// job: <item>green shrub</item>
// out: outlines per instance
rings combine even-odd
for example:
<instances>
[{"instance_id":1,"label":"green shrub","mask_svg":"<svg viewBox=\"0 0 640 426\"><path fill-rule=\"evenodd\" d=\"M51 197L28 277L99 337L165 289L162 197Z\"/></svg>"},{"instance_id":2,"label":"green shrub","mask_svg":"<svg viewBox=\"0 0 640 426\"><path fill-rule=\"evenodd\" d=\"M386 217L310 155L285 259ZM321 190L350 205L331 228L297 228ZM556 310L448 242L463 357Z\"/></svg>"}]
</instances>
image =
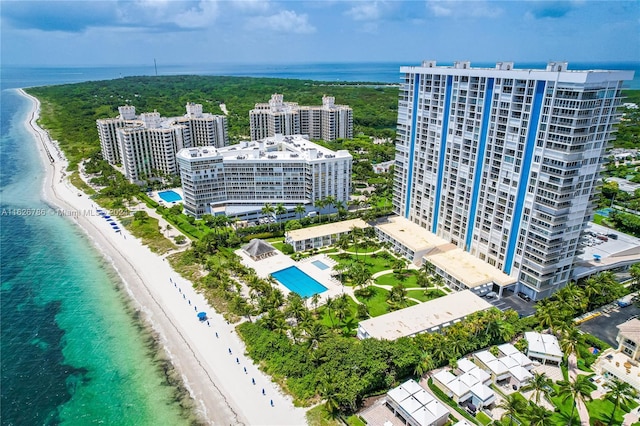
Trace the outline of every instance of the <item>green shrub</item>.
<instances>
[{"instance_id":1,"label":"green shrub","mask_svg":"<svg viewBox=\"0 0 640 426\"><path fill-rule=\"evenodd\" d=\"M289 255L293 253L294 251L293 245L286 243L282 245L281 250L284 254Z\"/></svg>"}]
</instances>

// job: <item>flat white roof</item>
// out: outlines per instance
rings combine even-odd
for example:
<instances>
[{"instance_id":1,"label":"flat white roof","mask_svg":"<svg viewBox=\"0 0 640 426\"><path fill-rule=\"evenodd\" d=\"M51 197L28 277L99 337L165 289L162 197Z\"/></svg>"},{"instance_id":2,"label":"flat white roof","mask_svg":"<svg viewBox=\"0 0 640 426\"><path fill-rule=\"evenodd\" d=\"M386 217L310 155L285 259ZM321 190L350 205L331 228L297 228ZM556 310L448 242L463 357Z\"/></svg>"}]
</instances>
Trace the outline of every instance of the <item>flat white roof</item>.
<instances>
[{"instance_id":1,"label":"flat white roof","mask_svg":"<svg viewBox=\"0 0 640 426\"><path fill-rule=\"evenodd\" d=\"M496 357L487 350L477 352L474 356L483 363L486 364L497 359Z\"/></svg>"},{"instance_id":2,"label":"flat white roof","mask_svg":"<svg viewBox=\"0 0 640 426\"><path fill-rule=\"evenodd\" d=\"M402 66L400 69L401 73L414 73L444 75L458 75L496 77L531 80L532 79L538 80L557 81L561 83L576 83L580 84L595 83L601 83L609 81L629 80L633 79L634 72L622 70L621 71L611 70L567 70L568 63L560 62L555 63L563 65L562 70L539 69L525 68L514 68L511 61L511 69L503 69L483 67L471 67L471 64L466 61L455 61L461 64L467 62L467 68L452 66L436 66L435 61L426 61L420 66Z\"/></svg>"},{"instance_id":3,"label":"flat white roof","mask_svg":"<svg viewBox=\"0 0 640 426\"><path fill-rule=\"evenodd\" d=\"M388 235L408 248L415 252L429 249L448 244L448 242L407 219L399 216L391 217L388 222L376 225L376 227Z\"/></svg>"},{"instance_id":4,"label":"flat white roof","mask_svg":"<svg viewBox=\"0 0 640 426\"><path fill-rule=\"evenodd\" d=\"M535 332L525 332L525 338L528 343L528 351L544 355L563 358L563 353L559 345L558 340L555 336L547 334L543 334Z\"/></svg>"},{"instance_id":5,"label":"flat white roof","mask_svg":"<svg viewBox=\"0 0 640 426\"><path fill-rule=\"evenodd\" d=\"M433 375L433 378L446 385L450 383L456 379L456 375L455 377L451 372L444 370L442 370Z\"/></svg>"},{"instance_id":6,"label":"flat white roof","mask_svg":"<svg viewBox=\"0 0 640 426\"><path fill-rule=\"evenodd\" d=\"M359 325L370 337L391 340L424 332L462 318L474 312L490 309L492 305L468 290L464 290L423 303L360 322Z\"/></svg>"},{"instance_id":7,"label":"flat white roof","mask_svg":"<svg viewBox=\"0 0 640 426\"><path fill-rule=\"evenodd\" d=\"M442 238L434 234L417 224L403 217L395 216L385 223L375 225L378 229L414 252L425 252L424 258L459 281L469 288L472 288L492 282L500 286L513 285L517 280Z\"/></svg>"},{"instance_id":8,"label":"flat white roof","mask_svg":"<svg viewBox=\"0 0 640 426\"><path fill-rule=\"evenodd\" d=\"M350 220L338 222L312 227L289 231L286 233L286 237L294 241L301 241L350 231L353 228L358 228L362 229L370 226L361 219L353 219Z\"/></svg>"},{"instance_id":9,"label":"flat white roof","mask_svg":"<svg viewBox=\"0 0 640 426\"><path fill-rule=\"evenodd\" d=\"M517 279L508 275L453 244L447 244L446 246L442 246L424 256L428 261L458 280L469 288L473 288L490 283L494 283L500 286L506 286L516 283Z\"/></svg>"},{"instance_id":10,"label":"flat white roof","mask_svg":"<svg viewBox=\"0 0 640 426\"><path fill-rule=\"evenodd\" d=\"M189 160L196 159L221 158L226 163L254 161L310 161L319 161L332 158L352 158L348 151L344 150L334 151L312 142L301 135L293 135L289 136L277 135L258 141L243 141L237 144L221 147L210 146L187 148L182 149L178 152L177 157Z\"/></svg>"}]
</instances>

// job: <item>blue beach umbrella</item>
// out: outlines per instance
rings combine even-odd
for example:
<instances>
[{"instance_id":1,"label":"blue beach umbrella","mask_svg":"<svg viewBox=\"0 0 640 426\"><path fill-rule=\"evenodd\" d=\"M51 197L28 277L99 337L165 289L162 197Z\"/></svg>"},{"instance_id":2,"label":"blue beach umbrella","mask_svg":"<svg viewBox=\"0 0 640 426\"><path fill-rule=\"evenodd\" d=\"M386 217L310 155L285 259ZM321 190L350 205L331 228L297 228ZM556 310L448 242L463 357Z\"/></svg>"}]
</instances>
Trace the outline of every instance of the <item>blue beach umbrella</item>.
<instances>
[{"instance_id":1,"label":"blue beach umbrella","mask_svg":"<svg viewBox=\"0 0 640 426\"><path fill-rule=\"evenodd\" d=\"M206 312L199 312L198 314L197 312L197 317L202 321L206 320L207 316Z\"/></svg>"}]
</instances>

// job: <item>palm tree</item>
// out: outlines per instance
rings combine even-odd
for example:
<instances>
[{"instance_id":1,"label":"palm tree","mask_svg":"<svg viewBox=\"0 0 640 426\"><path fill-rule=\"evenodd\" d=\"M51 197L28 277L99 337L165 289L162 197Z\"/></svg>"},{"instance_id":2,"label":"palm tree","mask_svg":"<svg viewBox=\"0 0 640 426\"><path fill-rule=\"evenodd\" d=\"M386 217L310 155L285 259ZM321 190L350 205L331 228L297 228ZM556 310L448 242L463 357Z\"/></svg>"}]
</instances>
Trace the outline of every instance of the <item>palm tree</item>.
<instances>
[{"instance_id":1,"label":"palm tree","mask_svg":"<svg viewBox=\"0 0 640 426\"><path fill-rule=\"evenodd\" d=\"M586 376L582 375L578 375L571 381L563 380L557 382L558 387L558 392L561 398L562 403L565 403L569 398L573 401L571 414L570 415L569 426L573 425L573 418L577 401L582 401L583 403L591 400L591 396L590 396L592 389L591 385Z\"/></svg>"},{"instance_id":2,"label":"palm tree","mask_svg":"<svg viewBox=\"0 0 640 426\"><path fill-rule=\"evenodd\" d=\"M315 322L309 327L305 329L306 336L307 342L308 347L315 349L319 344L322 341L328 336L328 332L325 326L317 322Z\"/></svg>"},{"instance_id":3,"label":"palm tree","mask_svg":"<svg viewBox=\"0 0 640 426\"><path fill-rule=\"evenodd\" d=\"M553 381L547 377L545 373L535 373L534 371L533 377L529 382L529 383L521 388L521 392L533 391L533 394L535 403L539 405L541 395L546 400L550 402L550 393L552 389L551 385L553 384Z\"/></svg>"},{"instance_id":4,"label":"palm tree","mask_svg":"<svg viewBox=\"0 0 640 426\"><path fill-rule=\"evenodd\" d=\"M272 218L272 216L275 212L275 209L271 204L267 203L262 207L261 212L264 216L269 216L267 217ZM268 227L270 231L270 221Z\"/></svg>"},{"instance_id":5,"label":"palm tree","mask_svg":"<svg viewBox=\"0 0 640 426\"><path fill-rule=\"evenodd\" d=\"M314 201L314 207L316 207L318 209L319 221L321 224L321 210L325 207L327 206L325 199L324 199L321 198Z\"/></svg>"},{"instance_id":6,"label":"palm tree","mask_svg":"<svg viewBox=\"0 0 640 426\"><path fill-rule=\"evenodd\" d=\"M282 204L284 203L279 203L275 206L274 213L276 214L278 222L279 222L280 226L280 228L282 228L282 224L280 220L282 215L286 214L288 211L284 205Z\"/></svg>"},{"instance_id":7,"label":"palm tree","mask_svg":"<svg viewBox=\"0 0 640 426\"><path fill-rule=\"evenodd\" d=\"M422 269L425 274L428 275L433 275L435 272L435 267L431 262L425 261L424 261L422 265Z\"/></svg>"},{"instance_id":8,"label":"palm tree","mask_svg":"<svg viewBox=\"0 0 640 426\"><path fill-rule=\"evenodd\" d=\"M416 366L414 370L414 374L421 377L427 372L435 368L435 364L433 359L427 350L421 353L420 359Z\"/></svg>"},{"instance_id":9,"label":"palm tree","mask_svg":"<svg viewBox=\"0 0 640 426\"><path fill-rule=\"evenodd\" d=\"M335 326L333 318L332 313L335 307L335 301L331 297L327 297L326 300L325 306L331 322L332 326L332 328Z\"/></svg>"},{"instance_id":10,"label":"palm tree","mask_svg":"<svg viewBox=\"0 0 640 426\"><path fill-rule=\"evenodd\" d=\"M320 299L320 297L319 293L315 293L311 298L311 302L314 307L314 310L317 309L318 304Z\"/></svg>"},{"instance_id":11,"label":"palm tree","mask_svg":"<svg viewBox=\"0 0 640 426\"><path fill-rule=\"evenodd\" d=\"M552 328L557 322L557 317L559 310L559 304L555 302L548 299L544 299L536 302L536 311L535 316L538 320L541 326L547 328Z\"/></svg>"},{"instance_id":12,"label":"palm tree","mask_svg":"<svg viewBox=\"0 0 640 426\"><path fill-rule=\"evenodd\" d=\"M306 211L306 209L304 205L303 204L299 204L295 206L294 211L297 215L298 213L298 218L299 220L303 217L302 216Z\"/></svg>"},{"instance_id":13,"label":"palm tree","mask_svg":"<svg viewBox=\"0 0 640 426\"><path fill-rule=\"evenodd\" d=\"M560 346L563 351L567 357L577 352L578 347L583 338L582 334L578 328L572 325L567 327L560 340Z\"/></svg>"},{"instance_id":14,"label":"palm tree","mask_svg":"<svg viewBox=\"0 0 640 426\"><path fill-rule=\"evenodd\" d=\"M637 396L637 392L629 383L614 379L606 382L604 386L609 389L605 395L605 398L612 402L614 407L607 425L612 426L615 416L616 409L622 404L627 405L634 401Z\"/></svg>"},{"instance_id":15,"label":"palm tree","mask_svg":"<svg viewBox=\"0 0 640 426\"><path fill-rule=\"evenodd\" d=\"M507 394L501 403L496 406L502 409L505 411L505 415L508 415L510 419L509 424L511 426L513 425L513 418L519 413L521 413L525 406L524 402L520 398L516 396L517 394Z\"/></svg>"},{"instance_id":16,"label":"palm tree","mask_svg":"<svg viewBox=\"0 0 640 426\"><path fill-rule=\"evenodd\" d=\"M546 426L550 423L550 419L553 415L553 412L548 410L544 407L533 403L529 403L523 415L524 418L529 421L532 426Z\"/></svg>"}]
</instances>

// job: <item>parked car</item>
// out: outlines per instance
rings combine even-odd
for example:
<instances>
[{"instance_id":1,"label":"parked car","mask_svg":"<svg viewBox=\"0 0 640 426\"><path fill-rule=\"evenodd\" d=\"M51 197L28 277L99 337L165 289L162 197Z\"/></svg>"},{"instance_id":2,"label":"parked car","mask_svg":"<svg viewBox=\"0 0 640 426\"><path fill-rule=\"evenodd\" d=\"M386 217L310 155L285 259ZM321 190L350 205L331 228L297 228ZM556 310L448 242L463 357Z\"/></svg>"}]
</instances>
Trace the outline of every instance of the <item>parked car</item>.
<instances>
[{"instance_id":1,"label":"parked car","mask_svg":"<svg viewBox=\"0 0 640 426\"><path fill-rule=\"evenodd\" d=\"M528 295L523 292L518 292L517 295L522 299L528 302L532 300L531 299Z\"/></svg>"},{"instance_id":2,"label":"parked car","mask_svg":"<svg viewBox=\"0 0 640 426\"><path fill-rule=\"evenodd\" d=\"M497 293L492 291L490 292L488 292L484 297L488 299L496 298L497 297Z\"/></svg>"}]
</instances>

